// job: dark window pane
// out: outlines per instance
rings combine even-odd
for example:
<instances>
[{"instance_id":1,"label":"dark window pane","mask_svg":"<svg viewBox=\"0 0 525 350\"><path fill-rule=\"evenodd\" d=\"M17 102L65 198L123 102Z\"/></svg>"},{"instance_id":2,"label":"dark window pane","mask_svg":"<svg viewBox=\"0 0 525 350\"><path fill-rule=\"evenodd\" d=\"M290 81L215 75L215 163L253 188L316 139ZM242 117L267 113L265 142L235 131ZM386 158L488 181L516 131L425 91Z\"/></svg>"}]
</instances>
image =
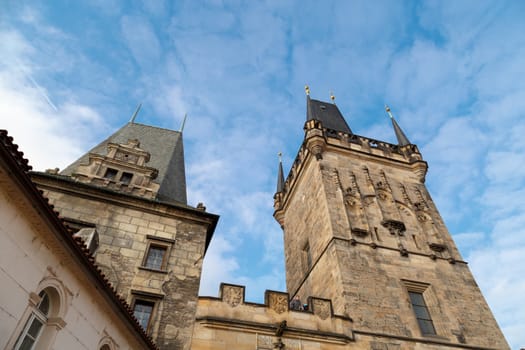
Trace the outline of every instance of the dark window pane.
<instances>
[{"instance_id":1,"label":"dark window pane","mask_svg":"<svg viewBox=\"0 0 525 350\"><path fill-rule=\"evenodd\" d=\"M120 181L125 184L129 184L130 183L133 176L133 174L131 173L123 172L122 176L121 177Z\"/></svg>"},{"instance_id":2,"label":"dark window pane","mask_svg":"<svg viewBox=\"0 0 525 350\"><path fill-rule=\"evenodd\" d=\"M424 335L434 335L436 334L432 321L428 320L423 320L419 319L418 321L422 332Z\"/></svg>"},{"instance_id":3,"label":"dark window pane","mask_svg":"<svg viewBox=\"0 0 525 350\"><path fill-rule=\"evenodd\" d=\"M34 340L32 339L28 336L26 336L19 348L19 350L30 350L33 348Z\"/></svg>"},{"instance_id":4,"label":"dark window pane","mask_svg":"<svg viewBox=\"0 0 525 350\"><path fill-rule=\"evenodd\" d=\"M115 179L116 176L118 172L116 169L108 168L107 167L104 177L108 179Z\"/></svg>"},{"instance_id":5,"label":"dark window pane","mask_svg":"<svg viewBox=\"0 0 525 350\"><path fill-rule=\"evenodd\" d=\"M38 309L46 316L48 315L49 309L49 298L47 294L43 291L42 290L39 294L40 298L41 296L41 301L39 302Z\"/></svg>"},{"instance_id":6,"label":"dark window pane","mask_svg":"<svg viewBox=\"0 0 525 350\"><path fill-rule=\"evenodd\" d=\"M413 292L409 292L409 296L420 328L423 335L432 335L436 334L432 321L431 317L426 306L422 293Z\"/></svg>"},{"instance_id":7,"label":"dark window pane","mask_svg":"<svg viewBox=\"0 0 525 350\"><path fill-rule=\"evenodd\" d=\"M166 250L166 248L162 247L150 246L145 264L145 268L146 267L159 270L163 267L162 266L163 261Z\"/></svg>"},{"instance_id":8,"label":"dark window pane","mask_svg":"<svg viewBox=\"0 0 525 350\"><path fill-rule=\"evenodd\" d=\"M417 318L422 319L430 320L431 319L429 314L427 308L423 306L416 306L414 305L413 307Z\"/></svg>"},{"instance_id":9,"label":"dark window pane","mask_svg":"<svg viewBox=\"0 0 525 350\"><path fill-rule=\"evenodd\" d=\"M409 292L410 299L412 304L414 305L425 306L424 300L422 294L420 293L413 292Z\"/></svg>"},{"instance_id":10,"label":"dark window pane","mask_svg":"<svg viewBox=\"0 0 525 350\"><path fill-rule=\"evenodd\" d=\"M146 330L150 319L154 304L150 302L138 300L135 302L134 309L134 315L137 319L138 320L140 325Z\"/></svg>"},{"instance_id":11,"label":"dark window pane","mask_svg":"<svg viewBox=\"0 0 525 350\"><path fill-rule=\"evenodd\" d=\"M41 328L42 328L43 324L39 319L35 318L34 318L28 330L27 334L31 336L32 338L36 339Z\"/></svg>"}]
</instances>

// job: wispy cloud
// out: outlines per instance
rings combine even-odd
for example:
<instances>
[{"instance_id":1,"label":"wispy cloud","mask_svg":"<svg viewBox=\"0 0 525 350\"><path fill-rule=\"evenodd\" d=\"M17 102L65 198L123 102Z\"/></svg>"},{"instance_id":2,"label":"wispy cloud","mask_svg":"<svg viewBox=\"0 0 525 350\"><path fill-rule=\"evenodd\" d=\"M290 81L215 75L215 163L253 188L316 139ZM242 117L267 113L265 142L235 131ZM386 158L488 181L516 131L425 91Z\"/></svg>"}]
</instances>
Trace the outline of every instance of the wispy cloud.
<instances>
[{"instance_id":1,"label":"wispy cloud","mask_svg":"<svg viewBox=\"0 0 525 350\"><path fill-rule=\"evenodd\" d=\"M221 215L221 221L207 255L201 288L202 294L215 294L220 281L248 284L249 298L261 300L264 289L285 289L281 230L272 217L272 193L274 189L278 150L284 153L285 169L290 165L302 140L305 103L302 90L305 83L310 84L314 98L327 99L333 89L339 106L357 134L394 141L383 107L388 102L411 141L417 143L429 164L428 187L513 348L525 345L523 333L525 306L520 300L525 276L519 257L525 254L525 232L521 230L525 209L522 199L525 191L523 160L525 124L525 41L522 3L486 1L445 3L371 2L247 2L241 8L219 0L196 6L193 1L153 2L134 7L121 1L99 2L69 7L69 20L50 16L58 5L42 4L36 6L10 5L9 16L1 13L0 40L0 121L14 136L31 161L39 169L65 165L128 120L138 102L144 102L138 121L178 129L185 113L189 114L184 136L190 203L205 202L209 210Z\"/></svg>"}]
</instances>

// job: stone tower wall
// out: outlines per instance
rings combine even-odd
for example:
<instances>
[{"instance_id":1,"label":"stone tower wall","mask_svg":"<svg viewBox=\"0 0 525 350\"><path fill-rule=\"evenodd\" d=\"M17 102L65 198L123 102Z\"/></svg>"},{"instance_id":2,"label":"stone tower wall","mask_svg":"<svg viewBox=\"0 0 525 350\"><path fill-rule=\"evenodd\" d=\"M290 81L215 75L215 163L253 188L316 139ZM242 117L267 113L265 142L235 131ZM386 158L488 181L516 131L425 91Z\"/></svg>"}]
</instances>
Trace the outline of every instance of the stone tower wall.
<instances>
[{"instance_id":1,"label":"stone tower wall","mask_svg":"<svg viewBox=\"0 0 525 350\"><path fill-rule=\"evenodd\" d=\"M207 231L211 223L210 219L193 211L138 198L114 193L84 186L77 187L69 181L61 181L45 176L35 174L34 179L64 219L95 225L99 238L99 246L95 256L97 264L122 296L132 305L136 298L154 301L155 305L148 331L161 349L189 349L194 321ZM161 271L144 268L144 256L151 241L164 243L171 248L165 269Z\"/></svg>"},{"instance_id":2,"label":"stone tower wall","mask_svg":"<svg viewBox=\"0 0 525 350\"><path fill-rule=\"evenodd\" d=\"M305 141L293 165L282 192L276 196L276 217L283 227L285 246L288 291L293 295L313 295L332 300L334 312L352 318L355 333L409 340L406 344L413 342L424 342L431 338L436 341L457 346L504 349L508 346L493 316L424 185L426 164L414 145L400 147L353 135L327 133L315 123L307 123ZM436 330L436 335L423 335L421 331L409 298L409 291L422 293ZM293 262L304 261L304 247L307 241L313 262L310 269Z\"/></svg>"}]
</instances>

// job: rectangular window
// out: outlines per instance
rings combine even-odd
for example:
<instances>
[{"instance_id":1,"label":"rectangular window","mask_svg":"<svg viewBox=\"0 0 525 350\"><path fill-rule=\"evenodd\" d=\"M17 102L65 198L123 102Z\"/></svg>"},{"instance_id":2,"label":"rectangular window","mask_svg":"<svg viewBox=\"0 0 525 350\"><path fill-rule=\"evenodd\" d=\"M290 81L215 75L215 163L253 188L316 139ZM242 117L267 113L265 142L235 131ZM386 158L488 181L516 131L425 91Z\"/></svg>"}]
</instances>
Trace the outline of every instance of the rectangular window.
<instances>
[{"instance_id":1,"label":"rectangular window","mask_svg":"<svg viewBox=\"0 0 525 350\"><path fill-rule=\"evenodd\" d=\"M148 242L142 264L143 265L139 268L153 270L161 272L166 272L171 250L175 240L167 238L154 236L152 235L147 235Z\"/></svg>"},{"instance_id":2,"label":"rectangular window","mask_svg":"<svg viewBox=\"0 0 525 350\"><path fill-rule=\"evenodd\" d=\"M118 170L111 168L107 168L105 174L104 173L104 178L108 179L113 180L115 179L118 173Z\"/></svg>"},{"instance_id":3,"label":"rectangular window","mask_svg":"<svg viewBox=\"0 0 525 350\"><path fill-rule=\"evenodd\" d=\"M131 289L132 299L132 307L134 316L142 327L147 333L150 333L151 329L154 328L154 323L158 321L161 317L161 315L156 313L160 312L159 311L159 306L165 296L162 294L153 293L139 290L135 290Z\"/></svg>"},{"instance_id":4,"label":"rectangular window","mask_svg":"<svg viewBox=\"0 0 525 350\"><path fill-rule=\"evenodd\" d=\"M155 302L138 299L136 299L134 305L133 309L135 318L136 318L143 329L147 331L153 311L155 304Z\"/></svg>"},{"instance_id":5,"label":"rectangular window","mask_svg":"<svg viewBox=\"0 0 525 350\"><path fill-rule=\"evenodd\" d=\"M420 328L423 335L435 335L436 333L433 323L424 299L423 294L419 292L409 291L410 300Z\"/></svg>"},{"instance_id":6,"label":"rectangular window","mask_svg":"<svg viewBox=\"0 0 525 350\"><path fill-rule=\"evenodd\" d=\"M144 266L145 267L158 270L162 270L164 267L164 260L166 256L167 247L163 246L158 246L150 244L145 261Z\"/></svg>"},{"instance_id":7,"label":"rectangular window","mask_svg":"<svg viewBox=\"0 0 525 350\"><path fill-rule=\"evenodd\" d=\"M120 180L123 184L129 184L131 182L133 175L132 173L124 172L123 172L121 177Z\"/></svg>"}]
</instances>

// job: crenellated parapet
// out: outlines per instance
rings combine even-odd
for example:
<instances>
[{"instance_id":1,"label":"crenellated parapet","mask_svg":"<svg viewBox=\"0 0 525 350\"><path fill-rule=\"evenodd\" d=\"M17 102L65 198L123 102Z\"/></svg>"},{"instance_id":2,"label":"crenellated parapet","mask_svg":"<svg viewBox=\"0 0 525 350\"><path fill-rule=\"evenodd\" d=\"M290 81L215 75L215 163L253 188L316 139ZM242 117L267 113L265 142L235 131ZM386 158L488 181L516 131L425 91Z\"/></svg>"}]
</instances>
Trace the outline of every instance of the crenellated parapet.
<instances>
[{"instance_id":1,"label":"crenellated parapet","mask_svg":"<svg viewBox=\"0 0 525 350\"><path fill-rule=\"evenodd\" d=\"M228 348L242 348L245 342L257 345L256 349L271 349L278 348L280 342L287 349L302 349L308 343L324 344L328 347L338 345L342 346L354 341L351 318L334 314L331 301L326 299L311 297L307 299L308 311L290 310L290 299L288 293L266 290L263 304L245 302L245 286L222 283L220 287L219 297L199 297L196 318L196 328L200 331L194 331L193 349L215 348L219 343ZM213 332L203 333L203 329L213 330ZM200 338L202 333L208 335Z\"/></svg>"},{"instance_id":2,"label":"crenellated parapet","mask_svg":"<svg viewBox=\"0 0 525 350\"><path fill-rule=\"evenodd\" d=\"M321 121L315 120L307 120L304 127L305 133L305 137L302 145L298 152L280 192L278 192L278 200L274 201L275 215L282 227L283 223L280 220L279 209L282 209L286 202L291 188L293 188L299 174L305 163L312 159L321 160L326 149L332 149L338 152L356 152L363 157L370 157L381 161L386 164L390 163L396 166L410 169L417 177L421 183L425 183L425 178L428 167L416 145L410 144L402 146L365 137L350 133L335 130L324 127Z\"/></svg>"}]
</instances>

